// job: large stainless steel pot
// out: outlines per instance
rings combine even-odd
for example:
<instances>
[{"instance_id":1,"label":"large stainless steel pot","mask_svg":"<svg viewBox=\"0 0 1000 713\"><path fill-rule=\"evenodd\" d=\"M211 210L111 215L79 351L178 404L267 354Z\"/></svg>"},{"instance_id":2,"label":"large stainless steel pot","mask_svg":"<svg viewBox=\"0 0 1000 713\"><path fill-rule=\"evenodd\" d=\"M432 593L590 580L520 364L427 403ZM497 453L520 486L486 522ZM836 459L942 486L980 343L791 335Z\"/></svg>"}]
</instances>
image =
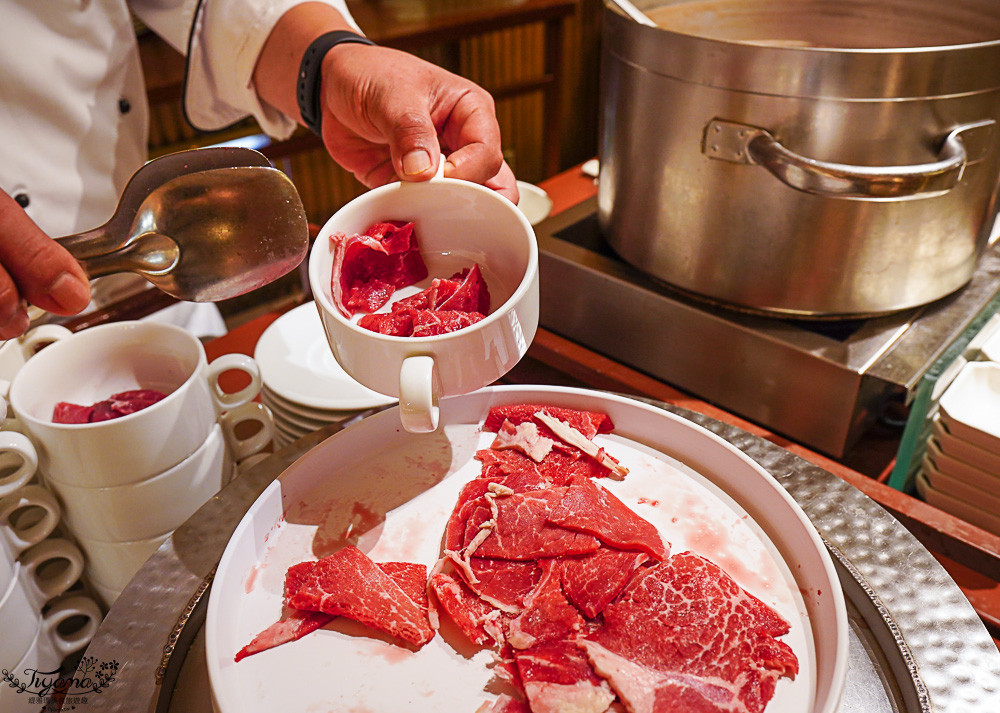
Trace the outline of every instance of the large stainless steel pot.
<instances>
[{"instance_id":1,"label":"large stainless steel pot","mask_svg":"<svg viewBox=\"0 0 1000 713\"><path fill-rule=\"evenodd\" d=\"M987 244L997 211L1000 140L1000 2L990 0L636 0L635 4L659 25L643 26L608 4L604 15L598 216L609 243L627 261L670 284L722 303L789 316L872 315L930 302L966 284Z\"/></svg>"}]
</instances>

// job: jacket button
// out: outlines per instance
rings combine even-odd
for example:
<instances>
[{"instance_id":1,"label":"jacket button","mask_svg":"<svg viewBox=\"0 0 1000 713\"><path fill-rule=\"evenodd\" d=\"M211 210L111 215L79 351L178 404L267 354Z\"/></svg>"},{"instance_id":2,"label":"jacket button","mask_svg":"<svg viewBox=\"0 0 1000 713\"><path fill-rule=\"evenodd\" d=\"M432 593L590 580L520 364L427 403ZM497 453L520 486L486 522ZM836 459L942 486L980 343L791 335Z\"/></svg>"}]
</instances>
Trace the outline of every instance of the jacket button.
<instances>
[{"instance_id":1,"label":"jacket button","mask_svg":"<svg viewBox=\"0 0 1000 713\"><path fill-rule=\"evenodd\" d=\"M15 202L23 209L28 207L30 203L30 197L25 193L20 193L14 196Z\"/></svg>"},{"instance_id":2,"label":"jacket button","mask_svg":"<svg viewBox=\"0 0 1000 713\"><path fill-rule=\"evenodd\" d=\"M129 113L131 109L131 105L128 99L123 97L119 99L118 103L118 107L121 114L125 114Z\"/></svg>"}]
</instances>

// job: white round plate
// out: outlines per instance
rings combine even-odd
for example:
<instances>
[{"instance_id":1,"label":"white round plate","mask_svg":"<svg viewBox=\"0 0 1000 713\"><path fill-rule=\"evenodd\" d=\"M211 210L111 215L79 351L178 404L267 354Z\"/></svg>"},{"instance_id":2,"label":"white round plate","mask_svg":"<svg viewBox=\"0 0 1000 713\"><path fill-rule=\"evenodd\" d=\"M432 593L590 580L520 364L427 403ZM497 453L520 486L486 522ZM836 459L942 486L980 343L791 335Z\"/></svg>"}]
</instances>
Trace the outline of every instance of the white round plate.
<instances>
[{"instance_id":1,"label":"white round plate","mask_svg":"<svg viewBox=\"0 0 1000 713\"><path fill-rule=\"evenodd\" d=\"M296 440L312 431L298 427L282 422L276 419L274 423L276 431L286 437L288 441Z\"/></svg>"},{"instance_id":2,"label":"white round plate","mask_svg":"<svg viewBox=\"0 0 1000 713\"><path fill-rule=\"evenodd\" d=\"M264 385L260 393L265 396L270 404L275 404L287 413L291 413L315 420L322 420L328 422L342 419L359 414L357 410L339 410L314 408L297 404L282 397L269 389Z\"/></svg>"},{"instance_id":3,"label":"white round plate","mask_svg":"<svg viewBox=\"0 0 1000 713\"><path fill-rule=\"evenodd\" d=\"M262 390L261 395L261 400L272 412L274 418L287 424L306 429L308 431L313 431L340 420L347 416L338 418L334 417L321 419L317 418L305 417L295 412L285 409L282 404L276 402L266 393Z\"/></svg>"},{"instance_id":4,"label":"white round plate","mask_svg":"<svg viewBox=\"0 0 1000 713\"><path fill-rule=\"evenodd\" d=\"M273 392L286 399L313 408L337 410L361 410L395 403L396 399L371 391L347 375L334 357L326 340L316 306L311 302L299 306L280 317L265 330L255 348L254 357L260 368L263 383Z\"/></svg>"},{"instance_id":5,"label":"white round plate","mask_svg":"<svg viewBox=\"0 0 1000 713\"><path fill-rule=\"evenodd\" d=\"M350 621L338 620L300 639L233 663L236 652L281 616L284 574L291 564L329 554L350 541L378 562L396 560L432 565L439 558L443 528L463 484L481 473L475 450L489 446L495 434L481 432L481 424L491 406L516 403L539 403L607 413L616 430L594 440L631 470L622 482L602 480L602 484L659 530L673 552L694 551L721 565L739 584L777 610L793 627L784 638L799 658L800 674L780 681L766 713L835 713L841 700L847 671L848 627L843 594L829 554L808 518L772 476L726 441L684 419L638 401L593 391L553 387L494 387L441 401L441 427L433 434L414 435L401 429L398 409L389 409L354 423L309 451L266 488L238 525L220 561L211 592L205 630L209 676L216 713L251 713L331 710L382 711L472 711L495 696L484 689L492 678L489 652L460 655L441 634L415 654Z\"/></svg>"},{"instance_id":6,"label":"white round plate","mask_svg":"<svg viewBox=\"0 0 1000 713\"><path fill-rule=\"evenodd\" d=\"M548 216L552 210L553 202L546 192L538 186L521 181L516 181L519 192L519 199L517 206L533 226L538 224Z\"/></svg>"}]
</instances>

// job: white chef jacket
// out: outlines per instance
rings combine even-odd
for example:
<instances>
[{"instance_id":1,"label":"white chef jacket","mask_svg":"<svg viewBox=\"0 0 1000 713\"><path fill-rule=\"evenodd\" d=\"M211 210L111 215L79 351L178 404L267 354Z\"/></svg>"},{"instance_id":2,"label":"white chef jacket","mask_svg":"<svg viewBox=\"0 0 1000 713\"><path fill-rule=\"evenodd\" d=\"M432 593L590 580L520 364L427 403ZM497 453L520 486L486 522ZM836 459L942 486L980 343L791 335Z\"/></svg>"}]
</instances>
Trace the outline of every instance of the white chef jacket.
<instances>
[{"instance_id":1,"label":"white chef jacket","mask_svg":"<svg viewBox=\"0 0 1000 713\"><path fill-rule=\"evenodd\" d=\"M0 187L17 200L36 223L53 238L99 227L112 216L125 183L147 158L148 110L143 76L130 9L149 28L188 58L183 107L190 122L201 131L218 130L253 115L266 133L277 139L287 138L297 125L293 120L260 101L252 84L252 73L260 51L273 26L286 10L306 0L2 0L0 14L5 39L0 44ZM344 0L320 0L335 7L353 24Z\"/></svg>"}]
</instances>

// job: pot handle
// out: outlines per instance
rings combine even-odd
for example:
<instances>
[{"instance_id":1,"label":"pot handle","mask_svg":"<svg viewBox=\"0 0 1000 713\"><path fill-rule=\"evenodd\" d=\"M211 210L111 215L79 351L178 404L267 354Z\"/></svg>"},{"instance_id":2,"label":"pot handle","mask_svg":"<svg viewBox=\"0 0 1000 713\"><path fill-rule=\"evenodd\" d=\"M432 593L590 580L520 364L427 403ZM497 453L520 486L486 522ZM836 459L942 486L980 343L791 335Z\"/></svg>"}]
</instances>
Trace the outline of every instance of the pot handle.
<instances>
[{"instance_id":1,"label":"pot handle","mask_svg":"<svg viewBox=\"0 0 1000 713\"><path fill-rule=\"evenodd\" d=\"M710 122L705 131L702 152L710 158L745 164L760 165L788 186L807 193L837 198L871 200L896 200L925 198L945 194L960 182L967 165L982 159L989 146L988 139L995 125L994 120L984 120L960 126L949 132L943 141L937 160L930 163L905 166L859 166L819 161L798 154L785 147L766 130L748 125L716 119Z\"/></svg>"}]
</instances>

